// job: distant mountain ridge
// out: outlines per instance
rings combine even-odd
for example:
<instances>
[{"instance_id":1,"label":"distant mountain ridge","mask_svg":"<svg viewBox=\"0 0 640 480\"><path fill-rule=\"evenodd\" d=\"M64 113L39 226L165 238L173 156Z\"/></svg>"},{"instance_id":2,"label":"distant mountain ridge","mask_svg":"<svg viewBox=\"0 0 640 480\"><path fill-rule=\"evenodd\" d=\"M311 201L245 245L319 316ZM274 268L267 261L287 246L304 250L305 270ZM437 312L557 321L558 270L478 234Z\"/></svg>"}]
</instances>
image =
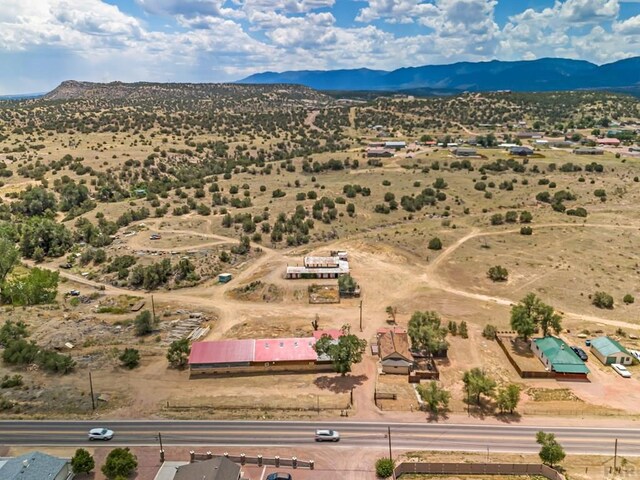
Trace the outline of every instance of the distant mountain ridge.
<instances>
[{"instance_id":1,"label":"distant mountain ridge","mask_svg":"<svg viewBox=\"0 0 640 480\"><path fill-rule=\"evenodd\" d=\"M252 75L236 82L242 84L261 84L274 83L297 84L320 90L397 90L426 89L464 91L492 91L501 90L524 91L548 91L605 88L640 87L640 57L634 57L599 66L586 61L557 58L546 58L528 61L513 61L463 62L446 65L431 65L416 67L406 67L391 71L363 69L345 70L265 72Z\"/></svg>"}]
</instances>

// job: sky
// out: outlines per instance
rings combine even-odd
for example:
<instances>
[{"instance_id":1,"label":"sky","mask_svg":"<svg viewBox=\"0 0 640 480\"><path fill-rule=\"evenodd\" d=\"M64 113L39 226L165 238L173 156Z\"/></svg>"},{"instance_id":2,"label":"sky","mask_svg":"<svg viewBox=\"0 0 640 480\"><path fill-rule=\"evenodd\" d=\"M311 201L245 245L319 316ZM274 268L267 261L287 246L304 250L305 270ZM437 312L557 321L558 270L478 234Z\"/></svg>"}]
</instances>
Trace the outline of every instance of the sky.
<instances>
[{"instance_id":1,"label":"sky","mask_svg":"<svg viewBox=\"0 0 640 480\"><path fill-rule=\"evenodd\" d=\"M640 0L159 0L0 0L0 95L49 91L67 79L89 81L220 82L236 80L256 72L313 69L367 68L389 70L401 67L452 63L460 61L525 60L547 57L562 57L587 60L599 64L640 55Z\"/></svg>"}]
</instances>

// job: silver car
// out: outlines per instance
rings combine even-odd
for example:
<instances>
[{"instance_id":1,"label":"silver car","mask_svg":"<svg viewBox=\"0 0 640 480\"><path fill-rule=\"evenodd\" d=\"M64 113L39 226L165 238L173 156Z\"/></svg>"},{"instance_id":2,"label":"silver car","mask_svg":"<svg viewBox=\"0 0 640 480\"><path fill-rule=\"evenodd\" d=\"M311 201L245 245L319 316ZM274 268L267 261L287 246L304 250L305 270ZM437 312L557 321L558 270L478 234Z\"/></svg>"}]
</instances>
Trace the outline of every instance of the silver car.
<instances>
[{"instance_id":1,"label":"silver car","mask_svg":"<svg viewBox=\"0 0 640 480\"><path fill-rule=\"evenodd\" d=\"M315 435L315 441L318 442L323 441L327 441L338 442L340 439L340 435L338 431L332 430L316 430Z\"/></svg>"},{"instance_id":2,"label":"silver car","mask_svg":"<svg viewBox=\"0 0 640 480\"><path fill-rule=\"evenodd\" d=\"M93 440L102 440L107 441L112 439L114 435L113 431L106 428L94 428L89 431L88 436L88 440L92 441Z\"/></svg>"}]
</instances>

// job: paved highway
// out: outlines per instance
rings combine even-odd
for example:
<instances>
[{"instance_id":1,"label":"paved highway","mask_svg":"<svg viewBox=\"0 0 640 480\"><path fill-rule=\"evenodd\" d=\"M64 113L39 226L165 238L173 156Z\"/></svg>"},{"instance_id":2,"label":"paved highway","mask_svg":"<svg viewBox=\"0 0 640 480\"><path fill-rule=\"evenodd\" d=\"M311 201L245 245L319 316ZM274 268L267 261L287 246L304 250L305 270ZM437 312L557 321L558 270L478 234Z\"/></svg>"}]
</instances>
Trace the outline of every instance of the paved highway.
<instances>
[{"instance_id":1,"label":"paved highway","mask_svg":"<svg viewBox=\"0 0 640 480\"><path fill-rule=\"evenodd\" d=\"M314 446L314 430L318 428L333 428L341 433L340 443L322 445L322 448L360 447L365 448L388 448L387 427L391 428L392 448L399 449L478 451L535 453L540 449L535 443L535 433L541 428L528 426L470 425L406 423L314 422L180 421L0 421L0 445L61 446L76 446L89 444L86 434L91 427L104 426L115 431L115 437L108 445L158 446L157 433L161 432L164 446L184 446L220 448L237 446ZM640 429L573 427L556 427L543 430L555 433L567 452L590 454L613 454L614 442L618 438L618 455L640 456Z\"/></svg>"}]
</instances>

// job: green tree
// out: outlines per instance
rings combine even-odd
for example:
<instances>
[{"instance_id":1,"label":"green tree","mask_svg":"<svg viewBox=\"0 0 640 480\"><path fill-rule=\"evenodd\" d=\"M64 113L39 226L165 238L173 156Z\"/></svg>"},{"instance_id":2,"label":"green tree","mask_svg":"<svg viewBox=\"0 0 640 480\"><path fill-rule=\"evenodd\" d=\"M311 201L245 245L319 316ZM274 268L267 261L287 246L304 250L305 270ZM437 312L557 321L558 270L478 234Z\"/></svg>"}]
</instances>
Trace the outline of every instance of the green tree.
<instances>
[{"instance_id":1,"label":"green tree","mask_svg":"<svg viewBox=\"0 0 640 480\"><path fill-rule=\"evenodd\" d=\"M440 387L436 381L430 381L426 386L422 385L418 385L417 388L418 393L429 411L430 412L436 415L442 411L447 409L450 401L450 393L443 388Z\"/></svg>"},{"instance_id":2,"label":"green tree","mask_svg":"<svg viewBox=\"0 0 640 480\"><path fill-rule=\"evenodd\" d=\"M541 447L539 455L543 463L547 464L552 467L560 463L564 459L566 455L562 446L556 441L554 433L546 433L540 430L536 435L536 441Z\"/></svg>"},{"instance_id":3,"label":"green tree","mask_svg":"<svg viewBox=\"0 0 640 480\"><path fill-rule=\"evenodd\" d=\"M491 378L480 368L474 368L463 373L463 377L464 389L469 398L474 398L476 404L480 406L481 400L481 395L492 396L496 386L496 382Z\"/></svg>"},{"instance_id":4,"label":"green tree","mask_svg":"<svg viewBox=\"0 0 640 480\"><path fill-rule=\"evenodd\" d=\"M70 249L73 244L73 240L71 232L62 224L48 218L34 217L22 226L22 233L20 241L20 246L21 254L27 258L33 258L36 249L40 248L45 255L51 257L59 257L63 255Z\"/></svg>"},{"instance_id":5,"label":"green tree","mask_svg":"<svg viewBox=\"0 0 640 480\"><path fill-rule=\"evenodd\" d=\"M167 359L170 365L175 368L183 368L187 364L190 352L190 345L188 339L180 339L172 342L169 347L167 354Z\"/></svg>"},{"instance_id":6,"label":"green tree","mask_svg":"<svg viewBox=\"0 0 640 480\"><path fill-rule=\"evenodd\" d=\"M141 336L146 335L151 333L153 329L153 320L151 312L147 310L144 310L137 315L134 321L135 333L137 336Z\"/></svg>"},{"instance_id":7,"label":"green tree","mask_svg":"<svg viewBox=\"0 0 640 480\"><path fill-rule=\"evenodd\" d=\"M612 309L614 305L614 300L612 296L608 293L601 291L597 291L593 296L592 303L597 307L603 309Z\"/></svg>"},{"instance_id":8,"label":"green tree","mask_svg":"<svg viewBox=\"0 0 640 480\"><path fill-rule=\"evenodd\" d=\"M505 387L502 387L498 392L496 397L496 401L497 405L501 412L506 412L513 413L517 406L520 400L521 387L516 384L510 384Z\"/></svg>"},{"instance_id":9,"label":"green tree","mask_svg":"<svg viewBox=\"0 0 640 480\"><path fill-rule=\"evenodd\" d=\"M95 467L95 463L94 459L90 453L86 450L82 448L78 448L71 460L71 465L72 469L75 474L87 474L91 472Z\"/></svg>"},{"instance_id":10,"label":"green tree","mask_svg":"<svg viewBox=\"0 0 640 480\"><path fill-rule=\"evenodd\" d=\"M7 319L0 329L0 345L6 346L12 341L26 338L28 335L27 327L25 323L20 320L16 322L10 319Z\"/></svg>"},{"instance_id":11,"label":"green tree","mask_svg":"<svg viewBox=\"0 0 640 480\"><path fill-rule=\"evenodd\" d=\"M461 321L458 332L461 337L461 338L466 339L468 338L468 327L466 321Z\"/></svg>"},{"instance_id":12,"label":"green tree","mask_svg":"<svg viewBox=\"0 0 640 480\"><path fill-rule=\"evenodd\" d=\"M488 269L487 275L492 281L497 282L502 282L507 281L508 277L508 273L507 269L499 265L497 265L492 267Z\"/></svg>"},{"instance_id":13,"label":"green tree","mask_svg":"<svg viewBox=\"0 0 640 480\"><path fill-rule=\"evenodd\" d=\"M427 247L431 250L441 250L442 248L442 244L441 240L437 237L433 237L429 242Z\"/></svg>"},{"instance_id":14,"label":"green tree","mask_svg":"<svg viewBox=\"0 0 640 480\"><path fill-rule=\"evenodd\" d=\"M140 354L138 350L133 348L125 348L124 352L118 357L123 366L128 367L126 368L132 369L138 366L140 362Z\"/></svg>"},{"instance_id":15,"label":"green tree","mask_svg":"<svg viewBox=\"0 0 640 480\"><path fill-rule=\"evenodd\" d=\"M626 294L623 298L623 302L626 304L630 304L634 303L635 300L633 295L629 294Z\"/></svg>"},{"instance_id":16,"label":"green tree","mask_svg":"<svg viewBox=\"0 0 640 480\"><path fill-rule=\"evenodd\" d=\"M53 302L57 294L58 283L59 279L59 273L35 267L29 270L28 274L16 277L5 283L5 288L1 291L3 300L15 305L39 305Z\"/></svg>"},{"instance_id":17,"label":"green tree","mask_svg":"<svg viewBox=\"0 0 640 480\"><path fill-rule=\"evenodd\" d=\"M318 355L327 355L333 362L335 370L343 376L350 372L353 364L361 362L364 351L365 351L367 342L350 333L350 326L347 324L342 327L342 333L337 342L334 341L331 336L324 334L316 343L314 347Z\"/></svg>"},{"instance_id":18,"label":"green tree","mask_svg":"<svg viewBox=\"0 0 640 480\"><path fill-rule=\"evenodd\" d=\"M394 463L391 459L384 457L386 458L381 458L376 461L376 476L383 479L391 477L393 474L394 467Z\"/></svg>"},{"instance_id":19,"label":"green tree","mask_svg":"<svg viewBox=\"0 0 640 480\"><path fill-rule=\"evenodd\" d=\"M1 291L8 275L19 260L19 252L12 240L4 236L0 236L0 291Z\"/></svg>"},{"instance_id":20,"label":"green tree","mask_svg":"<svg viewBox=\"0 0 640 480\"><path fill-rule=\"evenodd\" d=\"M535 331L536 327L540 327L544 336L548 335L550 328L559 333L561 329L561 323L562 317L554 311L553 307L545 304L533 293L529 293L516 305L511 308L511 327L526 341Z\"/></svg>"},{"instance_id":21,"label":"green tree","mask_svg":"<svg viewBox=\"0 0 640 480\"><path fill-rule=\"evenodd\" d=\"M531 223L531 222L533 219L533 215L528 211L524 211L520 213L520 223Z\"/></svg>"},{"instance_id":22,"label":"green tree","mask_svg":"<svg viewBox=\"0 0 640 480\"><path fill-rule=\"evenodd\" d=\"M446 338L448 330L441 325L441 319L437 312L431 311L415 311L408 324L408 334L411 339L413 347L423 350L430 354L447 349L448 345Z\"/></svg>"},{"instance_id":23,"label":"green tree","mask_svg":"<svg viewBox=\"0 0 640 480\"><path fill-rule=\"evenodd\" d=\"M134 472L138 465L137 458L135 455L130 452L129 448L114 448L108 455L104 464L101 469L102 473L110 480L114 480L119 476L127 478Z\"/></svg>"},{"instance_id":24,"label":"green tree","mask_svg":"<svg viewBox=\"0 0 640 480\"><path fill-rule=\"evenodd\" d=\"M353 292L357 287L357 283L353 277L349 274L339 276L338 281L339 291L344 292Z\"/></svg>"}]
</instances>

